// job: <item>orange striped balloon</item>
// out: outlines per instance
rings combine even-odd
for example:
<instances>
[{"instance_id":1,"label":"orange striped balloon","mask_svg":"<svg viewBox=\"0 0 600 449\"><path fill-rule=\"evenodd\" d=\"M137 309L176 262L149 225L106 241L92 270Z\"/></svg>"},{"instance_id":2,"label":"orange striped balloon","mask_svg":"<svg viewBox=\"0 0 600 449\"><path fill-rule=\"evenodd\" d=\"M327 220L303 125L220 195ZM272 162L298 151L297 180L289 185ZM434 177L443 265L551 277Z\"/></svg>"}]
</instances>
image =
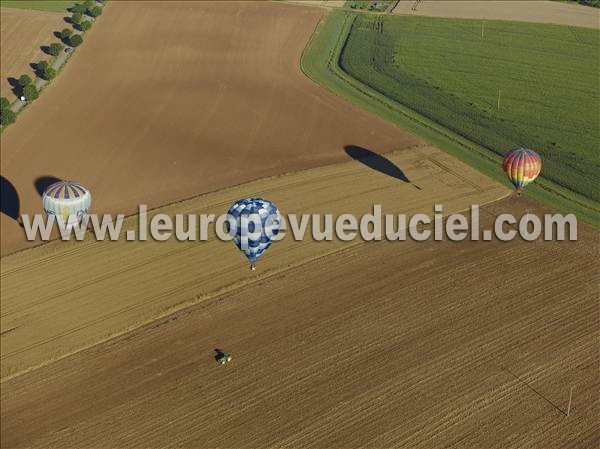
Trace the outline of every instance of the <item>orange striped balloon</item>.
<instances>
[{"instance_id":1,"label":"orange striped balloon","mask_svg":"<svg viewBox=\"0 0 600 449\"><path fill-rule=\"evenodd\" d=\"M519 147L509 151L504 157L502 166L503 170L506 174L519 193L530 183L535 180L541 171L542 163L541 157L534 151L523 147Z\"/></svg>"}]
</instances>

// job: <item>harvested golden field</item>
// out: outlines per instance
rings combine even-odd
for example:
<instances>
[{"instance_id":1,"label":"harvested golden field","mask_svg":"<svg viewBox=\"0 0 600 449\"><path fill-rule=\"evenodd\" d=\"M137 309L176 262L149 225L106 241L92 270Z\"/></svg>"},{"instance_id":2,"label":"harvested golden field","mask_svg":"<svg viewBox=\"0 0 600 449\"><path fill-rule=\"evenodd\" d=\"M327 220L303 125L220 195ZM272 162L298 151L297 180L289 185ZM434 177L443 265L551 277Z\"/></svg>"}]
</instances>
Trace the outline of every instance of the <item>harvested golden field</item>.
<instances>
[{"instance_id":1,"label":"harvested golden field","mask_svg":"<svg viewBox=\"0 0 600 449\"><path fill-rule=\"evenodd\" d=\"M11 102L15 99L11 85L7 79L12 78L18 79L22 74L28 74L33 80L35 77L34 71L29 65L42 59L49 59L49 56L42 51L41 47L57 41L53 34L67 26L63 19L65 14L61 13L5 8L0 8L0 96L8 98Z\"/></svg>"},{"instance_id":2,"label":"harvested golden field","mask_svg":"<svg viewBox=\"0 0 600 449\"><path fill-rule=\"evenodd\" d=\"M217 240L212 228L208 241L181 242L174 238L165 242L154 241L150 236L147 242L121 240L98 242L90 236L83 242L55 242L2 258L0 292L2 300L1 326L4 332L1 338L2 377L6 377L93 344L109 336L123 332L141 323L155 319L169 310L192 304L296 266L349 245L339 241L313 241L309 234L304 241L295 242L291 235L270 249L258 272L249 272L247 263L232 243ZM467 209L474 203L486 203L508 195L509 190L432 147L420 147L394 153L380 163L384 172L375 170L357 161L352 161L240 185L156 210L174 217L176 213L222 215L236 199L257 195L273 201L284 214L333 214L352 213L359 216L373 211L373 204L381 204L383 213L433 213L434 202L443 204L445 213ZM137 229L137 217L131 217L123 229ZM400 180L401 175L412 182Z\"/></svg>"},{"instance_id":3,"label":"harvested golden field","mask_svg":"<svg viewBox=\"0 0 600 449\"><path fill-rule=\"evenodd\" d=\"M274 277L250 276L238 288L122 336L2 384L2 447L297 447L516 448L597 448L599 439L598 271L595 267L598 250L598 233L585 225L579 225L579 242L374 242L355 245L332 255L289 267L281 263L283 253L295 250L281 241L271 249L259 270ZM482 208L482 227L491 227L491 216L501 212L542 213L539 207L523 198L511 197ZM185 284L189 265L197 270L196 292L201 290L208 263L203 264L192 244L186 266L180 267L181 287L193 289ZM213 348L231 351L234 360L226 366L215 365ZM71 309L81 309L88 293L85 287ZM164 270L171 271L173 258L162 256ZM569 417L565 417L571 386L573 399ZM132 292L139 269L129 272ZM107 304L118 292L104 290ZM125 277L115 273L114 284L126 282ZM240 279L237 269L229 276ZM147 269L159 274L154 264ZM159 277L168 282L167 272Z\"/></svg>"},{"instance_id":4,"label":"harvested golden field","mask_svg":"<svg viewBox=\"0 0 600 449\"><path fill-rule=\"evenodd\" d=\"M594 28L600 28L600 10L596 8L548 0L425 0L418 3L416 10L412 9L415 4L415 0L400 0L393 13L439 17L496 20L507 20L546 23Z\"/></svg>"},{"instance_id":5,"label":"harvested golden field","mask_svg":"<svg viewBox=\"0 0 600 449\"><path fill-rule=\"evenodd\" d=\"M358 145L382 153L415 145L417 139L339 99L305 77L299 68L300 55L325 10L271 2L135 2L110 2L101 18L51 87L2 134L1 174L18 192L21 213L38 213L42 210L35 184L39 177L73 178L92 190L94 213L133 213L141 202L154 207L243 182L348 159L343 146ZM28 246L17 223L3 216L1 238L3 255Z\"/></svg>"}]
</instances>

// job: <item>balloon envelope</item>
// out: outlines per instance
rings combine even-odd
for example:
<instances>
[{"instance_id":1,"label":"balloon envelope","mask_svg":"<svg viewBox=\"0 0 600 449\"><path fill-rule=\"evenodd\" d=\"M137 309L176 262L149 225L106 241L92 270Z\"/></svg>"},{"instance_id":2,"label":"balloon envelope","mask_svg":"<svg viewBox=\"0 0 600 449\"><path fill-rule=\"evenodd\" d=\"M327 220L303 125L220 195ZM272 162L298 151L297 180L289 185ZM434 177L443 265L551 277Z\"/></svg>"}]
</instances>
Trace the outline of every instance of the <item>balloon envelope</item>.
<instances>
[{"instance_id":1,"label":"balloon envelope","mask_svg":"<svg viewBox=\"0 0 600 449\"><path fill-rule=\"evenodd\" d=\"M281 216L275 205L269 201L261 198L253 197L251 198L241 199L232 205L228 212L229 218L230 233L234 236L233 240L238 249L243 252L253 266L256 261L272 243L272 238L278 234L280 228Z\"/></svg>"},{"instance_id":2,"label":"balloon envelope","mask_svg":"<svg viewBox=\"0 0 600 449\"><path fill-rule=\"evenodd\" d=\"M68 228L81 221L84 215L88 213L91 206L91 195L88 189L76 182L72 181L59 181L49 186L44 192L42 196L42 203L44 211L49 215L55 215L59 223Z\"/></svg>"},{"instance_id":3,"label":"balloon envelope","mask_svg":"<svg viewBox=\"0 0 600 449\"><path fill-rule=\"evenodd\" d=\"M522 191L524 187L536 179L541 170L542 162L541 157L534 151L523 147L519 147L509 151L504 158L502 166L509 179L515 187L518 192Z\"/></svg>"}]
</instances>

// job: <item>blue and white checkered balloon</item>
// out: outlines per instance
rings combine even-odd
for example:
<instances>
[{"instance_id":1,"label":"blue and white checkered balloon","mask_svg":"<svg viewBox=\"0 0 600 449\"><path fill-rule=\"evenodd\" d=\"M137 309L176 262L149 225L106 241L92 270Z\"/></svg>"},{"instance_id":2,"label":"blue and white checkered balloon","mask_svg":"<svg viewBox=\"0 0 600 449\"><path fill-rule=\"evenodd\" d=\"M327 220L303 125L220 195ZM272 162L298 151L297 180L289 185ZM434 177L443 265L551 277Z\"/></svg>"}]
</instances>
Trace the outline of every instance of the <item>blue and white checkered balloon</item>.
<instances>
[{"instance_id":1,"label":"blue and white checkered balloon","mask_svg":"<svg viewBox=\"0 0 600 449\"><path fill-rule=\"evenodd\" d=\"M230 233L234 236L233 240L236 245L245 255L251 263L251 268L254 269L257 260L272 243L272 238L278 234L281 224L281 217L278 210L274 204L261 198L254 197L239 200L228 210Z\"/></svg>"}]
</instances>

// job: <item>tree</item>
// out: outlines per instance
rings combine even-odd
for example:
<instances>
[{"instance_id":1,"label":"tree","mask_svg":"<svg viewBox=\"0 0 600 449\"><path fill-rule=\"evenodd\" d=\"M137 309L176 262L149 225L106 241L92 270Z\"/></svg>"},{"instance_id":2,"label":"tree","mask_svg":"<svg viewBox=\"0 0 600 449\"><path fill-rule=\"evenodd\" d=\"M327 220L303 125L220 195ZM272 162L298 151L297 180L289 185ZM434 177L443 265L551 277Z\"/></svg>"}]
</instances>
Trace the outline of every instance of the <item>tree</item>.
<instances>
[{"instance_id":1,"label":"tree","mask_svg":"<svg viewBox=\"0 0 600 449\"><path fill-rule=\"evenodd\" d=\"M23 88L28 85L31 84L32 80L27 74L22 74L18 80L19 85Z\"/></svg>"},{"instance_id":2,"label":"tree","mask_svg":"<svg viewBox=\"0 0 600 449\"><path fill-rule=\"evenodd\" d=\"M31 101L37 99L39 95L39 93L35 85L33 84L28 84L23 90L23 94L25 97L27 101Z\"/></svg>"},{"instance_id":3,"label":"tree","mask_svg":"<svg viewBox=\"0 0 600 449\"><path fill-rule=\"evenodd\" d=\"M84 32L89 30L92 26L92 22L87 20L83 21L82 22L80 25L81 28Z\"/></svg>"},{"instance_id":4,"label":"tree","mask_svg":"<svg viewBox=\"0 0 600 449\"><path fill-rule=\"evenodd\" d=\"M36 73L39 77L49 66L48 62L44 60L40 61L36 64Z\"/></svg>"},{"instance_id":5,"label":"tree","mask_svg":"<svg viewBox=\"0 0 600 449\"><path fill-rule=\"evenodd\" d=\"M61 31L61 37L63 40L67 40L72 34L73 32L71 29L67 28L66 28Z\"/></svg>"},{"instance_id":6,"label":"tree","mask_svg":"<svg viewBox=\"0 0 600 449\"><path fill-rule=\"evenodd\" d=\"M82 19L82 14L77 12L73 14L71 18L71 22L75 24L80 24L80 23Z\"/></svg>"},{"instance_id":7,"label":"tree","mask_svg":"<svg viewBox=\"0 0 600 449\"><path fill-rule=\"evenodd\" d=\"M10 125L16 121L16 114L9 108L4 108L0 109L0 123L4 126Z\"/></svg>"},{"instance_id":8,"label":"tree","mask_svg":"<svg viewBox=\"0 0 600 449\"><path fill-rule=\"evenodd\" d=\"M52 43L49 47L49 53L54 56L58 56L63 49L64 47L62 44L58 43Z\"/></svg>"},{"instance_id":9,"label":"tree","mask_svg":"<svg viewBox=\"0 0 600 449\"><path fill-rule=\"evenodd\" d=\"M49 66L48 62L44 60L42 60L35 64L36 70L36 75L39 76L44 72L44 70L48 68Z\"/></svg>"},{"instance_id":10,"label":"tree","mask_svg":"<svg viewBox=\"0 0 600 449\"><path fill-rule=\"evenodd\" d=\"M88 10L88 14L94 18L100 16L102 13L102 8L98 6L96 6Z\"/></svg>"},{"instance_id":11,"label":"tree","mask_svg":"<svg viewBox=\"0 0 600 449\"><path fill-rule=\"evenodd\" d=\"M70 8L70 11L73 13L77 13L81 14L85 13L86 9L87 9L85 5L80 3L78 3L76 4Z\"/></svg>"},{"instance_id":12,"label":"tree","mask_svg":"<svg viewBox=\"0 0 600 449\"><path fill-rule=\"evenodd\" d=\"M71 46L76 47L82 44L83 43L83 39L81 35L77 34L75 34L71 36L70 40Z\"/></svg>"},{"instance_id":13,"label":"tree","mask_svg":"<svg viewBox=\"0 0 600 449\"><path fill-rule=\"evenodd\" d=\"M0 111L2 110L9 109L10 107L10 102L4 97L0 97Z\"/></svg>"},{"instance_id":14,"label":"tree","mask_svg":"<svg viewBox=\"0 0 600 449\"><path fill-rule=\"evenodd\" d=\"M55 78L57 73L55 69L51 67L47 67L44 71L43 73L43 77L44 79L49 81Z\"/></svg>"}]
</instances>

